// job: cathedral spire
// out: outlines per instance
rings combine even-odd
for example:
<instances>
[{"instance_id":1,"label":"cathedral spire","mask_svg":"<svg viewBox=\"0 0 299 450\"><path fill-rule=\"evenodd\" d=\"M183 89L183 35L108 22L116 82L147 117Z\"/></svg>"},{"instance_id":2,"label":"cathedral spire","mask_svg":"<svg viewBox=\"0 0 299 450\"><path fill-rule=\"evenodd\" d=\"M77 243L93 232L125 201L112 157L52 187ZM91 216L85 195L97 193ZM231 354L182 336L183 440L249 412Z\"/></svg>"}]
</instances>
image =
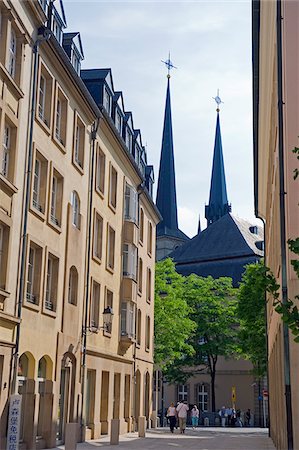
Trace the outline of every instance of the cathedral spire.
<instances>
[{"instance_id":1,"label":"cathedral spire","mask_svg":"<svg viewBox=\"0 0 299 450\"><path fill-rule=\"evenodd\" d=\"M226 214L231 211L231 207L228 202L226 186L225 174L223 156L219 114L220 110L219 107L222 102L219 96L219 90L215 99L217 106L217 113L216 130L214 148L213 164L211 181L209 203L205 208L205 217L207 220L207 227Z\"/></svg>"},{"instance_id":2,"label":"cathedral spire","mask_svg":"<svg viewBox=\"0 0 299 450\"><path fill-rule=\"evenodd\" d=\"M164 119L164 123L161 152L159 173L157 193L156 204L163 218L163 220L158 224L157 231L158 235L163 235L168 234L169 230L174 231L178 230L177 205L175 175L173 143L172 122L171 112L170 89L170 76L169 72L170 68L174 67L169 59L164 62L168 68L166 101Z\"/></svg>"}]
</instances>

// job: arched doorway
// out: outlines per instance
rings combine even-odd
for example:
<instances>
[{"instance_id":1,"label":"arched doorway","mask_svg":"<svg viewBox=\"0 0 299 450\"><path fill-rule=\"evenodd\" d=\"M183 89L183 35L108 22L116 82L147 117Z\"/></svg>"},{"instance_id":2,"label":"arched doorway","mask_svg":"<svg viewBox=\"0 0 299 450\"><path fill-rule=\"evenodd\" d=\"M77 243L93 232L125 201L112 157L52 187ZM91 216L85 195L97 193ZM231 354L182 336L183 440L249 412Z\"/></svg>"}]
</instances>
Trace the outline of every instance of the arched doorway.
<instances>
[{"instance_id":1,"label":"arched doorway","mask_svg":"<svg viewBox=\"0 0 299 450\"><path fill-rule=\"evenodd\" d=\"M139 370L137 370L135 374L135 390L134 409L134 413L136 424L137 427L138 425L138 419L140 415L140 399L141 379L141 375Z\"/></svg>"},{"instance_id":2,"label":"arched doorway","mask_svg":"<svg viewBox=\"0 0 299 450\"><path fill-rule=\"evenodd\" d=\"M75 402L75 387L76 365L76 360L73 354L69 352L64 354L61 364L60 383L59 402L58 406L57 429L57 438L59 442L64 443L65 433L65 424L71 422L75 420L74 414L75 410L74 406Z\"/></svg>"},{"instance_id":3,"label":"arched doorway","mask_svg":"<svg viewBox=\"0 0 299 450\"><path fill-rule=\"evenodd\" d=\"M150 406L150 376L148 372L146 372L145 376L145 380L144 387L145 385L144 392L144 414L147 420L147 424L149 425Z\"/></svg>"},{"instance_id":4,"label":"arched doorway","mask_svg":"<svg viewBox=\"0 0 299 450\"><path fill-rule=\"evenodd\" d=\"M35 383L34 379L35 365L35 360L33 356L30 352L25 352L19 357L18 366L18 375L17 379L18 387L18 392L22 397L21 409L20 432L19 437L20 441L29 442L31 438L30 433L33 428L34 418L34 387Z\"/></svg>"},{"instance_id":5,"label":"arched doorway","mask_svg":"<svg viewBox=\"0 0 299 450\"><path fill-rule=\"evenodd\" d=\"M52 420L53 404L53 380L52 382L53 365L52 361L50 357L46 355L39 359L38 368L38 390L39 396L37 433L37 440L44 445L49 446L51 437Z\"/></svg>"}]
</instances>

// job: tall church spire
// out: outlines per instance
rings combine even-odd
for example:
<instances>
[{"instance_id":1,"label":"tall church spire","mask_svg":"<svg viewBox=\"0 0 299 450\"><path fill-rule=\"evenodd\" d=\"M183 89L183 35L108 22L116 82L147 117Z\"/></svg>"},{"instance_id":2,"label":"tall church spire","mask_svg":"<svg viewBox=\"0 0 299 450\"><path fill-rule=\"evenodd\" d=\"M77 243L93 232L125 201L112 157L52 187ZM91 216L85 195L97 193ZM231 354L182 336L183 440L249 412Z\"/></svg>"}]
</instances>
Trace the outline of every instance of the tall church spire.
<instances>
[{"instance_id":1,"label":"tall church spire","mask_svg":"<svg viewBox=\"0 0 299 450\"><path fill-rule=\"evenodd\" d=\"M157 226L157 231L158 235L167 234L167 230L178 230L177 205L175 175L172 126L171 108L170 93L170 76L168 73L167 78L167 87L165 111L161 153L158 183L156 203L163 219Z\"/></svg>"},{"instance_id":2,"label":"tall church spire","mask_svg":"<svg viewBox=\"0 0 299 450\"><path fill-rule=\"evenodd\" d=\"M231 211L231 205L229 205L227 195L225 175L222 146L221 133L220 129L219 106L222 103L219 94L214 98L217 104L217 113L216 130L214 148L213 164L211 181L209 203L205 208L205 217L207 220L207 227L223 216Z\"/></svg>"}]
</instances>

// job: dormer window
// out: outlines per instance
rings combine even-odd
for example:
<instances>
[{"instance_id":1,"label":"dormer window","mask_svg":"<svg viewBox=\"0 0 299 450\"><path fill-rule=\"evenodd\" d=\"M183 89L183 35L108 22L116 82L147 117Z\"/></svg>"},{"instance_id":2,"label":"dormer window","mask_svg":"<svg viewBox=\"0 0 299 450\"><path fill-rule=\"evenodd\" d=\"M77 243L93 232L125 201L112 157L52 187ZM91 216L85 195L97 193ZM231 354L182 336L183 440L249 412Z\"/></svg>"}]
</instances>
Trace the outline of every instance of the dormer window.
<instances>
[{"instance_id":1,"label":"dormer window","mask_svg":"<svg viewBox=\"0 0 299 450\"><path fill-rule=\"evenodd\" d=\"M52 30L54 35L58 41L60 44L61 42L62 33L62 29L61 27L55 19L53 17L53 28Z\"/></svg>"},{"instance_id":2,"label":"dormer window","mask_svg":"<svg viewBox=\"0 0 299 450\"><path fill-rule=\"evenodd\" d=\"M72 57L71 61L74 68L79 75L81 67L81 62L79 57L73 49L72 56Z\"/></svg>"},{"instance_id":3,"label":"dormer window","mask_svg":"<svg viewBox=\"0 0 299 450\"><path fill-rule=\"evenodd\" d=\"M256 225L252 226L250 226L249 229L252 234L258 234L258 229Z\"/></svg>"},{"instance_id":4,"label":"dormer window","mask_svg":"<svg viewBox=\"0 0 299 450\"><path fill-rule=\"evenodd\" d=\"M127 127L126 130L126 145L130 153L132 153L132 135L129 129Z\"/></svg>"},{"instance_id":5,"label":"dormer window","mask_svg":"<svg viewBox=\"0 0 299 450\"><path fill-rule=\"evenodd\" d=\"M109 93L107 89L104 87L103 104L103 106L109 115L110 115L111 105L111 98Z\"/></svg>"},{"instance_id":6,"label":"dormer window","mask_svg":"<svg viewBox=\"0 0 299 450\"><path fill-rule=\"evenodd\" d=\"M115 121L115 125L119 133L121 134L122 130L122 117L119 111L117 110L116 109Z\"/></svg>"}]
</instances>

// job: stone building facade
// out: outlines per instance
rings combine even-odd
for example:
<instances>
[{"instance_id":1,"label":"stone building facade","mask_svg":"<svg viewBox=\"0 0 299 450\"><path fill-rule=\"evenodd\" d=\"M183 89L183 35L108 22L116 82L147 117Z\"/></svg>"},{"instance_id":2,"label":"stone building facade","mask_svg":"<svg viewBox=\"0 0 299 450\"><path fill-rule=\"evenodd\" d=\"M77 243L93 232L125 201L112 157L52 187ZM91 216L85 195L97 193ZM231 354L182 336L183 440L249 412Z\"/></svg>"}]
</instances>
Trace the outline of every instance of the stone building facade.
<instances>
[{"instance_id":1,"label":"stone building facade","mask_svg":"<svg viewBox=\"0 0 299 450\"><path fill-rule=\"evenodd\" d=\"M120 419L120 432L134 429L140 415L150 420L152 411L151 396L153 357L153 315L155 244L155 229L160 217L152 199L153 169L149 166L139 130L134 129L132 113L125 111L122 93L114 90L111 70L80 71L83 49L79 33L65 33L66 21L62 2L35 1L15 2L5 0L0 3L1 36L0 71L1 95L0 102L0 255L1 261L0 295L1 307L0 316L1 448L5 446L9 397L14 391L22 395L22 407L20 437L21 448L27 449L56 447L56 442L64 442L67 423L76 423L77 441L86 437L95 438L110 432L111 418Z\"/></svg>"},{"instance_id":2,"label":"stone building facade","mask_svg":"<svg viewBox=\"0 0 299 450\"><path fill-rule=\"evenodd\" d=\"M256 215L265 221L265 263L272 271L280 287L280 298L284 302L290 299L295 301L298 307L298 300L294 298L298 294L299 282L291 264L291 259L296 259L296 255L289 250L286 240L297 238L299 234L298 181L293 179L294 171L298 166L298 161L292 151L298 144L299 89L298 84L298 32L299 2L283 1L270 2L261 0L252 2L253 34L253 81L254 141L254 161L255 205ZM299 392L297 386L299 370L299 346L294 341L294 337L274 309L272 299L268 298L267 308L270 424L270 434L277 449L299 449Z\"/></svg>"}]
</instances>

